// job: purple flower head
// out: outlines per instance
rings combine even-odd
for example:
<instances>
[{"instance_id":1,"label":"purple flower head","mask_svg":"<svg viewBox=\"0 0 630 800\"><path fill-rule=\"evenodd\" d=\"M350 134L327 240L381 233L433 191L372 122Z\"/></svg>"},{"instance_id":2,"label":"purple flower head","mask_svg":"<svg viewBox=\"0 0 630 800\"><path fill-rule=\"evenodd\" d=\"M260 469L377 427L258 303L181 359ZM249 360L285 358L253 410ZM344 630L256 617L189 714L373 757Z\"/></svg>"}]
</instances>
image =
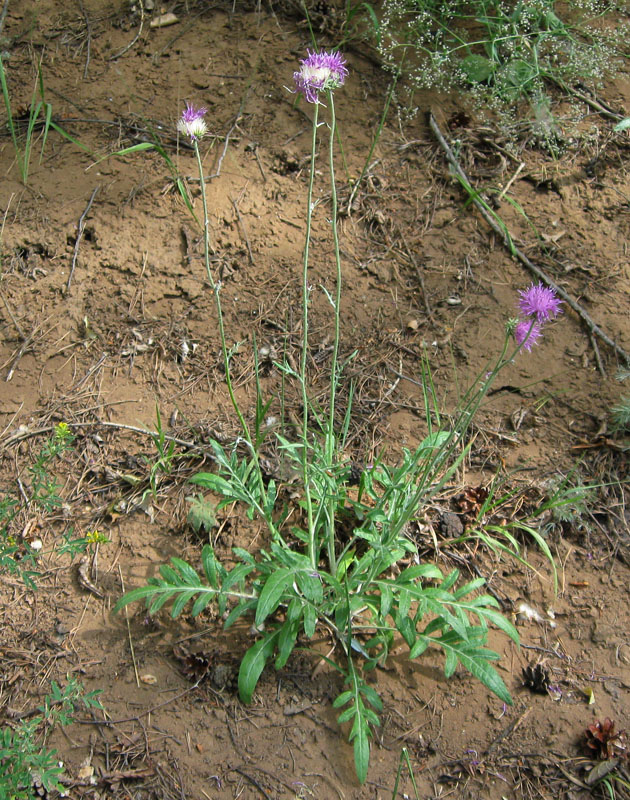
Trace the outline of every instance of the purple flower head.
<instances>
[{"instance_id":1,"label":"purple flower head","mask_svg":"<svg viewBox=\"0 0 630 800\"><path fill-rule=\"evenodd\" d=\"M203 107L197 108L191 103L187 102L186 107L179 120L177 126L178 131L184 135L189 137L193 142L203 137L207 132L207 127L203 118L207 112L207 109Z\"/></svg>"},{"instance_id":2,"label":"purple flower head","mask_svg":"<svg viewBox=\"0 0 630 800\"><path fill-rule=\"evenodd\" d=\"M308 102L317 103L319 90L334 89L342 86L348 74L345 58L339 52L316 52L307 50L308 58L300 60L301 66L300 70L294 73L295 93L302 93Z\"/></svg>"},{"instance_id":3,"label":"purple flower head","mask_svg":"<svg viewBox=\"0 0 630 800\"><path fill-rule=\"evenodd\" d=\"M540 322L529 318L519 321L514 330L514 337L517 344L522 345L525 350L530 352L533 346L537 344L542 335Z\"/></svg>"},{"instance_id":4,"label":"purple flower head","mask_svg":"<svg viewBox=\"0 0 630 800\"><path fill-rule=\"evenodd\" d=\"M558 298L554 290L540 283L537 285L532 284L528 289L519 292L521 298L519 302L519 309L522 315L530 317L535 316L538 322L543 322L557 316L561 311L560 305L562 301Z\"/></svg>"}]
</instances>

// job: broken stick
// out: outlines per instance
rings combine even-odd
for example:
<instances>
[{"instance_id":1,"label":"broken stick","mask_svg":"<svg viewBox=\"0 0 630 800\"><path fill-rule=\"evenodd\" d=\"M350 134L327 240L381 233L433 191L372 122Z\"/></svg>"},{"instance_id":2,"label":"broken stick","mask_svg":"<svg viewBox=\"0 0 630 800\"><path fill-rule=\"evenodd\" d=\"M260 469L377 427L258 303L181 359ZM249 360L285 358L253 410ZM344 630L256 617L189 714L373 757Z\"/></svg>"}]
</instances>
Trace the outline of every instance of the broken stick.
<instances>
[{"instance_id":1,"label":"broken stick","mask_svg":"<svg viewBox=\"0 0 630 800\"><path fill-rule=\"evenodd\" d=\"M78 257L80 243L84 232L86 219L92 205L95 197L100 187L97 186L93 191L86 207L79 219L77 237L76 237L74 250L70 272L66 286L65 293L68 294L69 292L75 269Z\"/></svg>"},{"instance_id":2,"label":"broken stick","mask_svg":"<svg viewBox=\"0 0 630 800\"><path fill-rule=\"evenodd\" d=\"M588 313L565 291L560 287L541 269L532 262L513 242L506 229L502 229L477 197L471 196L472 201L488 224L510 250L528 270L547 286L552 289L575 311L585 324L592 335L597 336L609 346L619 356L630 366L630 355L607 335L592 319ZM448 143L442 133L432 113L429 112L429 125L435 137L445 152L447 159L460 179L468 186L472 185L461 167Z\"/></svg>"}]
</instances>

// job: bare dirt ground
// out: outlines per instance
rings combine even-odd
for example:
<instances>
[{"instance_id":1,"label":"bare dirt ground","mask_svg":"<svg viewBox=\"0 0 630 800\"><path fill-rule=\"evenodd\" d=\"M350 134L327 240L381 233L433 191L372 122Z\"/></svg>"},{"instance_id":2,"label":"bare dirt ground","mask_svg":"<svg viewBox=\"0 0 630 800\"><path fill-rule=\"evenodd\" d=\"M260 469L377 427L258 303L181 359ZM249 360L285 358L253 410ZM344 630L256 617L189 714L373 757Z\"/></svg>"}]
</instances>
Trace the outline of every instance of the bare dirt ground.
<instances>
[{"instance_id":1,"label":"bare dirt ground","mask_svg":"<svg viewBox=\"0 0 630 800\"><path fill-rule=\"evenodd\" d=\"M40 164L36 145L27 187L20 182L10 138L3 125L0 147L2 233L0 291L0 476L3 496L30 492L28 467L57 422L67 422L77 439L55 468L65 504L50 516L34 516L26 504L10 534L42 539L37 592L28 591L16 575L1 578L0 717L5 726L38 706L51 681L79 677L87 690L100 689L105 713L86 714L51 739L64 763L71 798L213 798L391 798L402 747L407 747L421 798L604 798L605 788L587 786L584 729L609 716L621 730L630 722L628 444L609 432L609 408L619 399L618 356L567 308L540 345L507 370L476 421L470 458L442 502L418 512L417 535L422 557L469 576L484 575L508 616L526 601L541 619L520 619L521 649L496 633L491 640L515 705L505 708L466 672L445 681L439 656L428 654L412 664L401 653L374 675L385 706L366 786L357 785L347 731L338 728L332 703L339 681L314 655L299 654L281 671L266 670L250 707L238 702L233 676L252 635L245 627L225 633L215 615L149 618L139 604L116 616L110 610L125 590L141 585L175 554L197 564L203 539L186 523L188 479L203 466L208 437L238 433L227 399L215 315L203 267L200 230L182 203L163 160L154 152L96 161L114 150L158 137L201 208L193 153L176 139L175 124L186 99L207 106L210 135L203 143L216 271L221 280L228 340L240 344L234 363L239 399L251 414L254 400L253 331L259 346L298 355L300 281L311 110L286 90L309 42L308 30L287 7L253 9L210 2L175 4L176 25L153 27L126 3L10 1L4 27L7 78L17 117L28 107L40 62L55 120L91 150L89 155L51 131ZM447 411L501 345L505 321L514 314L518 291L533 279L466 200L422 114L407 122L394 103L355 203L340 223L344 277L342 354L358 350L349 372L356 385L349 449L360 464L384 449L390 459L424 435L419 357L426 348L440 400ZM525 164L496 208L521 249L579 303L622 349L630 350L628 245L630 220L629 140L592 104L581 103L578 130L555 160L533 146L527 129L512 136L461 110L457 100L420 97L421 111L432 110L476 188L503 191L521 163ZM573 468L574 480L605 485L590 492L586 509L569 520L536 517L559 567L556 594L549 564L531 542L521 541L530 568L473 542L452 544L476 513L466 499L498 477L516 494L483 522L498 524L530 513ZM359 175L382 114L388 82L364 45L348 46L349 80L337 96L341 135L349 176ZM332 324L325 295L334 278L325 180L319 181L313 240L313 388L324 390ZM223 509L210 538L228 561L233 545L257 549L261 533L235 507ZM134 430L156 428L156 405L167 433L196 447L178 446L170 475L160 474L155 497L145 489L156 452L150 437ZM85 564L53 552L65 532L81 537L96 528L108 537ZM626 72L604 87L597 101L628 115L630 82ZM334 46L336 17L330 10L318 21L322 46ZM262 366L264 389L277 394L281 379L270 361ZM397 796L415 796L406 772ZM326 654L331 644L324 630L314 646ZM349 193L339 162L342 208ZM296 399L287 389L287 414Z\"/></svg>"}]
</instances>

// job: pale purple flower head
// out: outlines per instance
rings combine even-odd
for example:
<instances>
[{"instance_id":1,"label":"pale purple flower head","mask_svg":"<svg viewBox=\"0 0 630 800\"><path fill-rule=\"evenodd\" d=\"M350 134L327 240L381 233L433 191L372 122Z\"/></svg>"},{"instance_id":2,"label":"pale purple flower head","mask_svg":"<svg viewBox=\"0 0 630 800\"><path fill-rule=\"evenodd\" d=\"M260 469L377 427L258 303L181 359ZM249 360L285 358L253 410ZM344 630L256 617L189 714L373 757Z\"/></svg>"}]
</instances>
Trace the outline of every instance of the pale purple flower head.
<instances>
[{"instance_id":1,"label":"pale purple flower head","mask_svg":"<svg viewBox=\"0 0 630 800\"><path fill-rule=\"evenodd\" d=\"M542 336L541 325L539 322L530 318L519 320L514 330L514 337L517 344L522 345L525 350L530 352L533 346L536 345Z\"/></svg>"},{"instance_id":2,"label":"pale purple flower head","mask_svg":"<svg viewBox=\"0 0 630 800\"><path fill-rule=\"evenodd\" d=\"M294 72L295 93L302 93L307 101L313 103L318 103L318 92L322 90L335 89L343 85L348 74L345 58L339 52L316 52L307 50L308 56L300 61L301 67L299 71Z\"/></svg>"},{"instance_id":3,"label":"pale purple flower head","mask_svg":"<svg viewBox=\"0 0 630 800\"><path fill-rule=\"evenodd\" d=\"M554 290L545 286L541 283L535 285L532 283L528 289L519 291L521 298L519 302L519 309L522 315L530 317L535 316L538 322L542 322L554 318L562 311L560 307L562 301L557 296Z\"/></svg>"},{"instance_id":4,"label":"pale purple flower head","mask_svg":"<svg viewBox=\"0 0 630 800\"><path fill-rule=\"evenodd\" d=\"M203 118L207 112L207 109L203 107L197 108L191 103L187 102L186 107L178 121L177 128L179 132L186 136L190 137L191 141L195 141L203 137L207 132L207 127Z\"/></svg>"}]
</instances>

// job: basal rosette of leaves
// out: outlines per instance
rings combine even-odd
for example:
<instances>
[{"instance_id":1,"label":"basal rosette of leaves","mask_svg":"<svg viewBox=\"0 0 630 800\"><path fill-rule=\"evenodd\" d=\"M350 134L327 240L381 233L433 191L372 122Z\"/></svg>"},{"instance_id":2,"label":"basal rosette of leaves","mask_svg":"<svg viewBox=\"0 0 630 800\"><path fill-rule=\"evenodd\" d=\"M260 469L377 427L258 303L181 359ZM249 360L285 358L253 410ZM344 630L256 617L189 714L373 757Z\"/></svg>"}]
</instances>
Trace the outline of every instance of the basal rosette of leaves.
<instances>
[{"instance_id":1,"label":"basal rosette of leaves","mask_svg":"<svg viewBox=\"0 0 630 800\"><path fill-rule=\"evenodd\" d=\"M386 661L391 647L402 638L413 660L432 647L443 651L445 676L450 677L460 663L505 703L511 703L509 691L491 663L500 657L486 646L489 625L498 627L518 644L517 631L499 611L496 599L481 593L483 577L458 586L459 572L455 570L446 575L435 565L417 563L417 546L406 536L406 522L416 511L419 486L425 499L441 488L459 462L448 463L456 436L444 431L430 435L415 451L407 451L395 470L381 463L363 472L357 500L350 498L347 469L332 476L313 469L312 492L316 520L326 507L326 498L334 492L338 520L352 513L355 526L345 546L338 553L336 572L328 569L326 542L323 527L318 533L317 565L315 569L306 551L309 532L295 527L288 533L277 530L277 493L275 483L269 480L264 497L259 494L251 460L240 458L216 442L211 443L219 471L195 475L193 483L222 497L216 511L236 501L242 503L249 516L262 518L271 530L271 545L256 555L237 547L231 553L237 564L226 570L210 544L203 547L200 572L178 557L160 568L160 575L122 597L115 609L144 599L151 614L170 602L173 619L191 604L191 616L197 616L211 603L215 603L227 630L240 618L252 619L259 636L243 656L237 685L242 702L250 703L264 667L269 663L282 669L296 646L308 644L321 624L337 639L338 656L329 662L342 678L344 687L332 705L340 710L339 723L351 723L349 737L353 744L357 776L362 783L367 777L373 728L378 725L381 702L376 690L366 682L365 674Z\"/></svg>"}]
</instances>

